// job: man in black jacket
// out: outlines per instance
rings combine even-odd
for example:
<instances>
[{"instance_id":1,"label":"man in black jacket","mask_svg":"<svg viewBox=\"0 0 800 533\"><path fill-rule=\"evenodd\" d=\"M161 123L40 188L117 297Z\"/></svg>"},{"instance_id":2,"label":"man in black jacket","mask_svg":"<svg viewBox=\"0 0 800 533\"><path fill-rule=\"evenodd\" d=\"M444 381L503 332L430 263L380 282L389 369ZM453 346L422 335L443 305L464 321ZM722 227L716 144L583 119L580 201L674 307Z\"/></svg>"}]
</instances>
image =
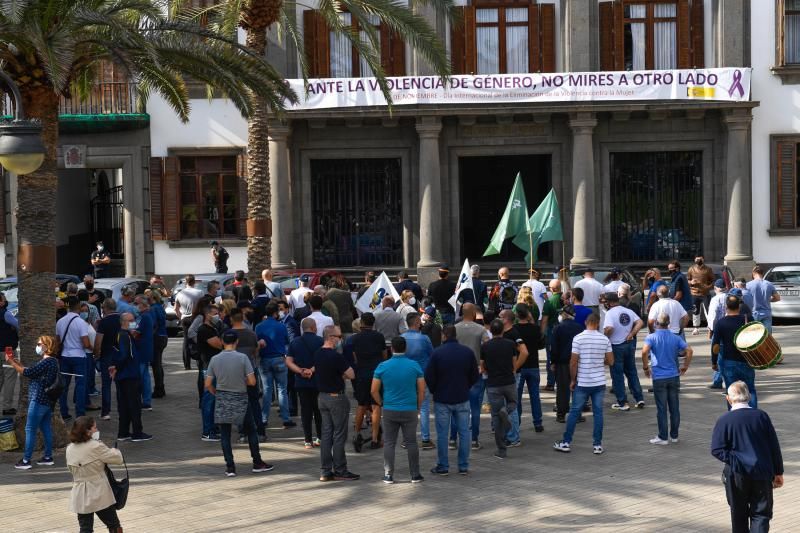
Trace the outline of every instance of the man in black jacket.
<instances>
[{"instance_id":1,"label":"man in black jacket","mask_svg":"<svg viewBox=\"0 0 800 533\"><path fill-rule=\"evenodd\" d=\"M575 321L575 310L573 305L567 304L561 308L561 321L553 331L551 358L551 368L556 376L556 400L557 422L565 423L570 406L570 362L572 351L572 342L575 336L584 330L584 326Z\"/></svg>"},{"instance_id":2,"label":"man in black jacket","mask_svg":"<svg viewBox=\"0 0 800 533\"><path fill-rule=\"evenodd\" d=\"M768 532L773 509L773 489L782 487L784 470L781 452L776 432L768 415L763 411L749 407L750 393L747 385L742 380L729 385L726 398L732 409L718 419L712 434L711 454L724 463L723 480L730 509L733 533L754 532Z\"/></svg>"}]
</instances>

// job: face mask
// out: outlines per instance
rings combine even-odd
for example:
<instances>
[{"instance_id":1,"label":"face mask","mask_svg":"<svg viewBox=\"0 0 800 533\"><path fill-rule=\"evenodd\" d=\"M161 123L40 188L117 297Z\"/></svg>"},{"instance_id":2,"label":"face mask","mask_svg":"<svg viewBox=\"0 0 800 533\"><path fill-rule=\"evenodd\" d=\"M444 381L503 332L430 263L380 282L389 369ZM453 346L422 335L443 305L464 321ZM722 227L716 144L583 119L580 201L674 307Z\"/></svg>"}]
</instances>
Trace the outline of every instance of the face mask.
<instances>
[{"instance_id":1,"label":"face mask","mask_svg":"<svg viewBox=\"0 0 800 533\"><path fill-rule=\"evenodd\" d=\"M341 340L339 340L336 345L335 348L337 350L341 350L343 345L343 341Z\"/></svg>"},{"instance_id":2,"label":"face mask","mask_svg":"<svg viewBox=\"0 0 800 533\"><path fill-rule=\"evenodd\" d=\"M43 346L39 346L37 345L35 349L36 354L40 356L41 356L44 354L44 350Z\"/></svg>"},{"instance_id":3,"label":"face mask","mask_svg":"<svg viewBox=\"0 0 800 533\"><path fill-rule=\"evenodd\" d=\"M414 306L416 304L416 300L413 296L409 301L409 305Z\"/></svg>"},{"instance_id":4,"label":"face mask","mask_svg":"<svg viewBox=\"0 0 800 533\"><path fill-rule=\"evenodd\" d=\"M93 290L94 286L94 283L85 283L85 288L90 291Z\"/></svg>"},{"instance_id":5,"label":"face mask","mask_svg":"<svg viewBox=\"0 0 800 533\"><path fill-rule=\"evenodd\" d=\"M87 312L81 312L79 316L80 316L80 318L84 320L88 320L88 317L89 313Z\"/></svg>"},{"instance_id":6,"label":"face mask","mask_svg":"<svg viewBox=\"0 0 800 533\"><path fill-rule=\"evenodd\" d=\"M212 322L215 324L219 324L221 321L220 317L218 315L213 317L212 318Z\"/></svg>"},{"instance_id":7,"label":"face mask","mask_svg":"<svg viewBox=\"0 0 800 533\"><path fill-rule=\"evenodd\" d=\"M562 316L561 314L558 318L559 323L560 322L563 322L564 320L563 314Z\"/></svg>"},{"instance_id":8,"label":"face mask","mask_svg":"<svg viewBox=\"0 0 800 533\"><path fill-rule=\"evenodd\" d=\"M279 314L279 319L282 320L286 317L286 313L284 311L280 311Z\"/></svg>"},{"instance_id":9,"label":"face mask","mask_svg":"<svg viewBox=\"0 0 800 533\"><path fill-rule=\"evenodd\" d=\"M134 321L129 323L129 329L134 329L134 330L138 328L138 322Z\"/></svg>"},{"instance_id":10,"label":"face mask","mask_svg":"<svg viewBox=\"0 0 800 533\"><path fill-rule=\"evenodd\" d=\"M104 246L97 246L97 250L99 251L103 251L104 250Z\"/></svg>"},{"instance_id":11,"label":"face mask","mask_svg":"<svg viewBox=\"0 0 800 533\"><path fill-rule=\"evenodd\" d=\"M655 282L655 278L653 277L649 277L647 280L650 285L651 285Z\"/></svg>"},{"instance_id":12,"label":"face mask","mask_svg":"<svg viewBox=\"0 0 800 533\"><path fill-rule=\"evenodd\" d=\"M701 266L703 265L703 260L696 260L695 263L696 265Z\"/></svg>"},{"instance_id":13,"label":"face mask","mask_svg":"<svg viewBox=\"0 0 800 533\"><path fill-rule=\"evenodd\" d=\"M94 431L91 436L93 440L100 440L100 432L98 431Z\"/></svg>"}]
</instances>

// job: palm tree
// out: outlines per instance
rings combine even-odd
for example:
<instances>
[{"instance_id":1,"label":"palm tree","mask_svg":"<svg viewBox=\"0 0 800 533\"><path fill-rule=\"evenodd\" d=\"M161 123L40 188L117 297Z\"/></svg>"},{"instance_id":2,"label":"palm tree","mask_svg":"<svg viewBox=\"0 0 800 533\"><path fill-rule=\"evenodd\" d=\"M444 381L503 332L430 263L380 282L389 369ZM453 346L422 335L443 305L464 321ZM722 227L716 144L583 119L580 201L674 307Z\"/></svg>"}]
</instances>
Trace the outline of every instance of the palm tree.
<instances>
[{"instance_id":1,"label":"palm tree","mask_svg":"<svg viewBox=\"0 0 800 533\"><path fill-rule=\"evenodd\" d=\"M391 106L391 98L386 81L386 75L381 63L379 33L371 18L376 17L393 32L403 36L406 42L429 62L437 74L447 76L451 72L445 46L424 16L418 14L406 4L389 0L320 0L317 9L331 31L347 36L362 59L366 61L377 79L384 94ZM256 95L254 99L256 112L250 116L248 124L248 162L247 166L248 218L257 222L247 227L248 271L254 274L271 266L270 236L262 229L269 227L271 194L269 179L268 121L271 110L269 103ZM291 43L299 50L303 50L303 40L295 20L298 4L295 0L226 0L219 7L203 10L195 15L218 14L216 29L234 39L238 26L246 31L246 46L255 55L265 57L267 46L267 31L275 25L280 37ZM453 20L455 12L453 0L422 0L413 2L414 7L431 6L436 14ZM339 14L346 11L350 13L367 39L349 26L345 26ZM302 74L305 79L308 73L305 53L299 55Z\"/></svg>"},{"instance_id":2,"label":"palm tree","mask_svg":"<svg viewBox=\"0 0 800 533\"><path fill-rule=\"evenodd\" d=\"M23 364L33 362L35 339L40 335L53 333L55 316L53 304L55 221L57 181L58 111L60 97L74 91L87 96L104 61L110 61L127 70L138 86L140 107L144 108L148 96L154 91L162 95L184 122L188 119L190 109L185 77L190 76L222 91L246 118L257 112L254 96L280 110L285 100L294 101L297 97L284 84L281 76L265 60L229 38L195 22L169 17L170 2L166 0L17 0L0 2L0 65L18 85L28 117L41 120L45 157L43 165L36 172L18 177L18 207L16 221L19 243L19 316ZM27 390L23 379L22 406L27 406Z\"/></svg>"}]
</instances>

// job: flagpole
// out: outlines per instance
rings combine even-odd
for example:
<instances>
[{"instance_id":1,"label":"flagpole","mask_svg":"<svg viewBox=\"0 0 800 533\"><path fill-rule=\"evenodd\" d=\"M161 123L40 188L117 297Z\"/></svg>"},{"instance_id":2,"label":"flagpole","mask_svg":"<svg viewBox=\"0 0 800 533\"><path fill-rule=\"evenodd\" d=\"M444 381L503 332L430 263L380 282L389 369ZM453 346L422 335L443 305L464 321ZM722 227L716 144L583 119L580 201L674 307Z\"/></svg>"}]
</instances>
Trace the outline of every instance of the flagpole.
<instances>
[{"instance_id":1,"label":"flagpole","mask_svg":"<svg viewBox=\"0 0 800 533\"><path fill-rule=\"evenodd\" d=\"M532 233L528 233L529 237L530 261L530 270L533 270L534 266L534 253L533 246ZM531 274L529 271L529 279Z\"/></svg>"}]
</instances>

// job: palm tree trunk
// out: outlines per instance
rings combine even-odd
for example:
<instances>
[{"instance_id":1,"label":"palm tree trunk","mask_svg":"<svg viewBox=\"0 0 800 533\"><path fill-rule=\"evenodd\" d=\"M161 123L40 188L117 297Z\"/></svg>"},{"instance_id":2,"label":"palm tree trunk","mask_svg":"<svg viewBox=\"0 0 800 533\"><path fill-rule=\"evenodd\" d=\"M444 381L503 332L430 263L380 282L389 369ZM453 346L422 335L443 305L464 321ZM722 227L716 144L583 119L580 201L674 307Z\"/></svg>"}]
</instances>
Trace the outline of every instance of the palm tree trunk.
<instances>
[{"instance_id":1,"label":"palm tree trunk","mask_svg":"<svg viewBox=\"0 0 800 533\"><path fill-rule=\"evenodd\" d=\"M40 120L42 124L42 139L45 149L45 158L42 166L34 173L18 176L16 223L18 242L17 272L19 284L19 313L21 362L25 367L34 364L40 359L35 353L36 340L40 335L55 335L54 283L55 277L55 230L57 183L57 167L56 156L58 140L58 114L59 98L53 89L48 87L33 87L22 90L23 103L28 117ZM27 412L28 398L28 379L21 379L21 412Z\"/></svg>"},{"instance_id":2,"label":"palm tree trunk","mask_svg":"<svg viewBox=\"0 0 800 533\"><path fill-rule=\"evenodd\" d=\"M247 196L247 213L248 217L247 236L248 270L251 276L258 276L262 270L271 267L271 233L270 208L271 194L269 180L268 117L269 107L264 98L254 97L254 111L248 123ZM266 28L247 30L245 45L255 53L263 57L267 48Z\"/></svg>"}]
</instances>

